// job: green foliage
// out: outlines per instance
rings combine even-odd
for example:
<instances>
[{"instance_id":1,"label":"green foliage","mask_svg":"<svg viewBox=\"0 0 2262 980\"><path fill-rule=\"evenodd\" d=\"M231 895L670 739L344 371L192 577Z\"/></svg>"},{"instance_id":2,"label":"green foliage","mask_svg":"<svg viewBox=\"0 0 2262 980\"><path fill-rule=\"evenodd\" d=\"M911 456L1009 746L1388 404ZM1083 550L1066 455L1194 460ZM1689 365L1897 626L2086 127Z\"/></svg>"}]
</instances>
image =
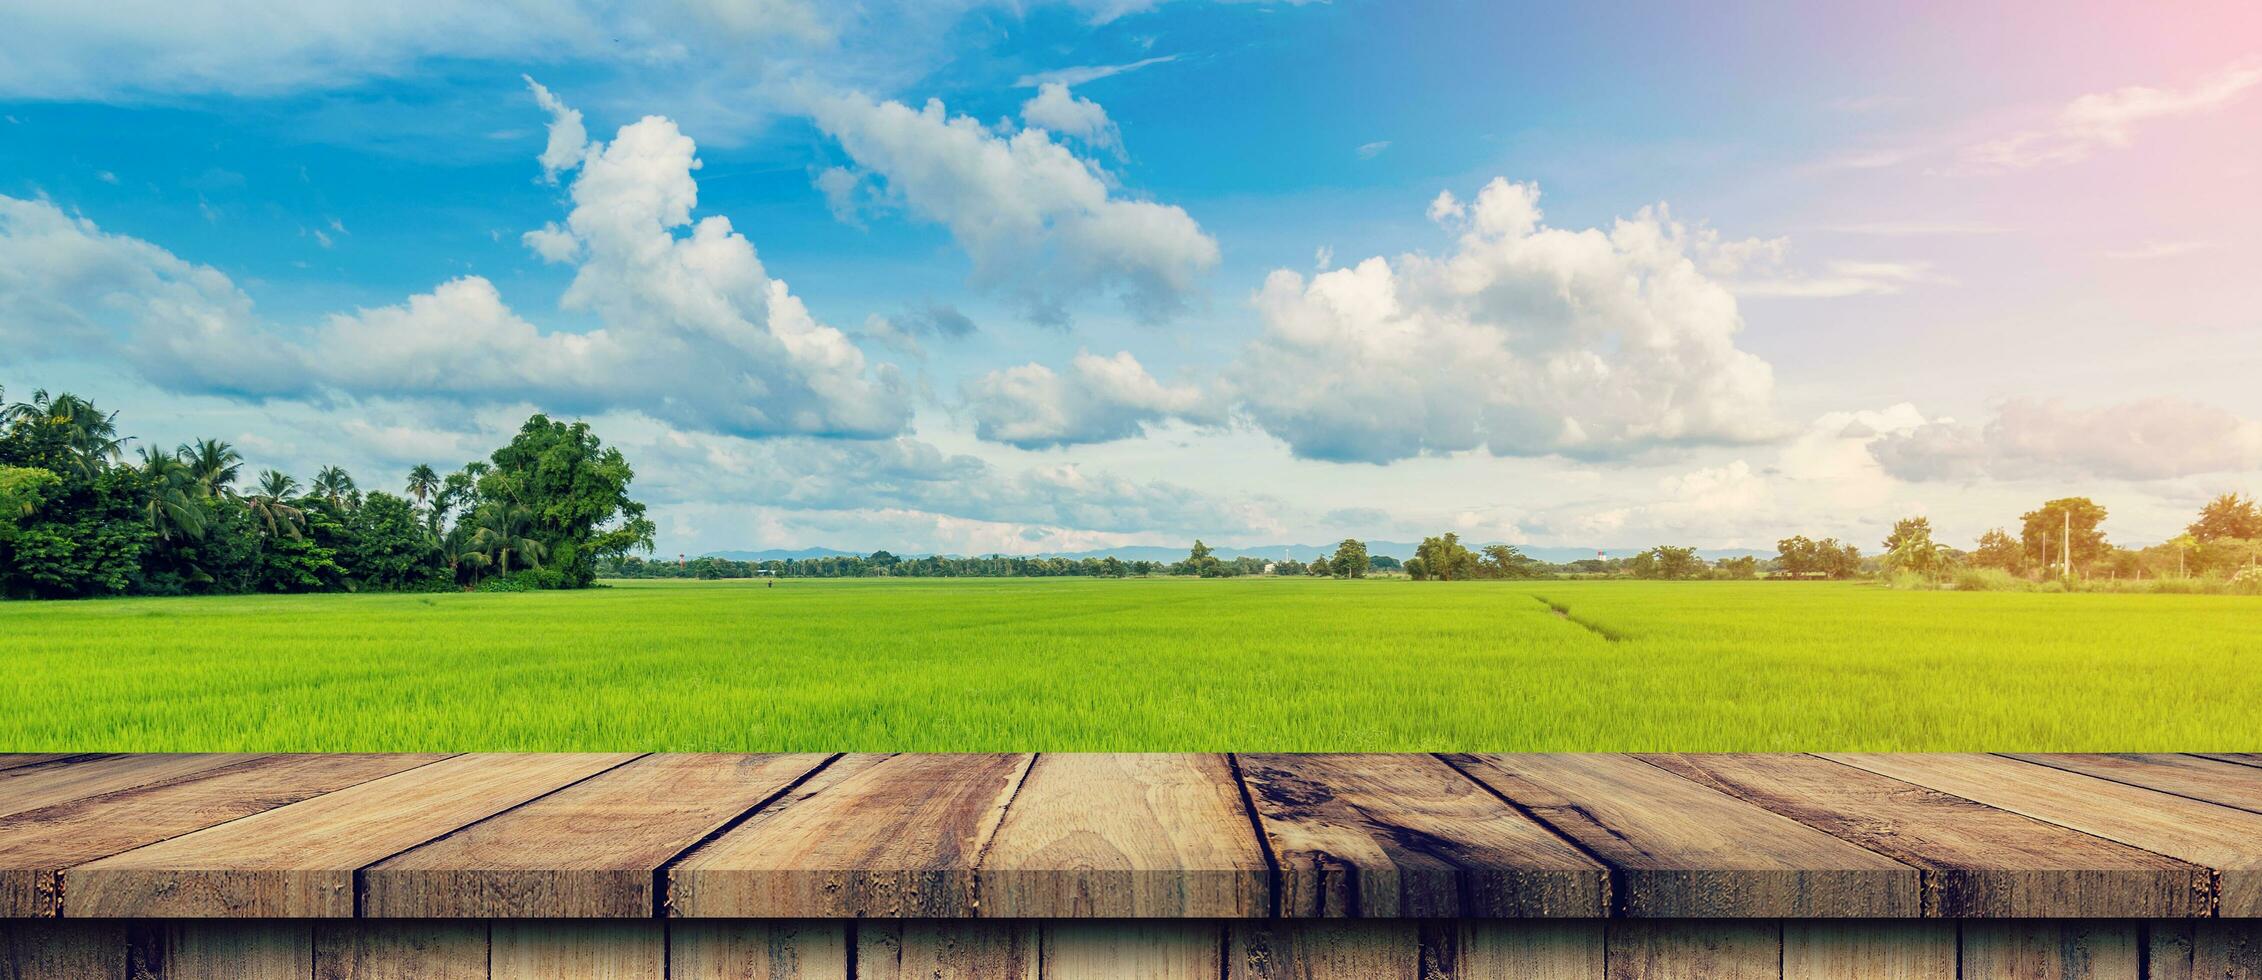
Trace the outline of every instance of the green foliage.
<instances>
[{"instance_id":1,"label":"green foliage","mask_svg":"<svg viewBox=\"0 0 2262 980\"><path fill-rule=\"evenodd\" d=\"M2007 574L2023 572L2028 566L2027 555L2022 545L2001 528L1995 528L1982 534L1975 549L1968 558L1969 564L1977 568L1998 570Z\"/></svg>"},{"instance_id":2,"label":"green foliage","mask_svg":"<svg viewBox=\"0 0 2262 980\"><path fill-rule=\"evenodd\" d=\"M1427 537L1416 548L1416 560L1421 561L1423 574L1417 578L1444 581L1462 580L1473 577L1477 566L1476 556L1460 543L1458 533L1448 532L1438 537Z\"/></svg>"},{"instance_id":3,"label":"green foliage","mask_svg":"<svg viewBox=\"0 0 2262 980\"><path fill-rule=\"evenodd\" d=\"M1336 577L1365 578L1370 566L1370 561L1366 545L1361 540L1344 539L1327 562L1331 571Z\"/></svg>"},{"instance_id":4,"label":"green foliage","mask_svg":"<svg viewBox=\"0 0 2262 980\"><path fill-rule=\"evenodd\" d=\"M538 414L528 420L512 442L491 454L492 469L477 480L482 509L506 516L480 519L480 528L496 527L494 541L532 540L537 546L516 550L538 568L546 561L569 587L585 586L594 580L597 561L651 548L656 527L645 515L645 507L626 494L634 472L618 449L605 447L585 422L563 423Z\"/></svg>"},{"instance_id":5,"label":"green foliage","mask_svg":"<svg viewBox=\"0 0 2262 980\"><path fill-rule=\"evenodd\" d=\"M2107 516L2106 508L2084 497L2069 497L2049 501L2035 510L2022 514L2020 540L2027 553L2036 558L2038 566L2061 567L2066 565L2063 538L2070 522L2072 561L2069 566L2077 572L2105 555L2108 545L2100 526Z\"/></svg>"},{"instance_id":6,"label":"green foliage","mask_svg":"<svg viewBox=\"0 0 2262 980\"><path fill-rule=\"evenodd\" d=\"M1925 577L1935 575L1945 567L1946 561L1944 550L1934 542L1929 519L1923 515L1900 519L1883 543L1886 567L1896 572Z\"/></svg>"},{"instance_id":7,"label":"green foliage","mask_svg":"<svg viewBox=\"0 0 2262 980\"><path fill-rule=\"evenodd\" d=\"M2203 543L2224 539L2262 539L2262 512L2251 497L2229 492L2219 495L2205 504L2199 516L2187 529L2189 536Z\"/></svg>"},{"instance_id":8,"label":"green foliage","mask_svg":"<svg viewBox=\"0 0 2262 980\"><path fill-rule=\"evenodd\" d=\"M1706 564L1693 547L1658 546L1636 555L1629 563L1633 577L1644 579L1679 580L1698 578L1706 573Z\"/></svg>"},{"instance_id":9,"label":"green foliage","mask_svg":"<svg viewBox=\"0 0 2262 980\"><path fill-rule=\"evenodd\" d=\"M449 580L439 559L439 543L407 500L382 492L367 493L361 506L348 515L343 565L353 570L352 575L359 587L387 590L426 590Z\"/></svg>"},{"instance_id":10,"label":"green foliage","mask_svg":"<svg viewBox=\"0 0 2262 980\"><path fill-rule=\"evenodd\" d=\"M28 517L21 518L0 558L0 594L71 598L121 594L128 590L141 572L144 554L156 535L142 519L135 502L140 483L132 470L110 469L89 478L67 480Z\"/></svg>"},{"instance_id":11,"label":"green foliage","mask_svg":"<svg viewBox=\"0 0 2262 980\"><path fill-rule=\"evenodd\" d=\"M1861 554L1855 546L1843 543L1834 538L1827 538L1817 541L1798 535L1778 541L1777 569L1779 574L1794 578L1817 577L1835 579L1851 578L1860 572Z\"/></svg>"}]
</instances>

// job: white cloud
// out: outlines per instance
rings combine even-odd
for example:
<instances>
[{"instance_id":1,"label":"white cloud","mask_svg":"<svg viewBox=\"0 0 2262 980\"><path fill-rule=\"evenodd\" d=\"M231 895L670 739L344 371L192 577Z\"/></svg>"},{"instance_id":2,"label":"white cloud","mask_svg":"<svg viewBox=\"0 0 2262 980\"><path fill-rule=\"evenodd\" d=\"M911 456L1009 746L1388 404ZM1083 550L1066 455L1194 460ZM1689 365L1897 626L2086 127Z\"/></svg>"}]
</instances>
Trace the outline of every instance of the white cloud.
<instances>
[{"instance_id":1,"label":"white cloud","mask_svg":"<svg viewBox=\"0 0 2262 980\"><path fill-rule=\"evenodd\" d=\"M1688 231L1653 208L1608 229L1567 230L1542 226L1536 187L1495 179L1469 205L1441 193L1430 215L1463 231L1452 255L1376 258L1306 279L1286 269L1273 272L1254 300L1265 329L1233 368L1243 412L1303 457L1374 462L1484 448L1497 455L1615 456L1655 446L1747 442L1774 435L1772 369L1734 343L1742 324L1732 293L1697 267Z\"/></svg>"},{"instance_id":2,"label":"white cloud","mask_svg":"<svg viewBox=\"0 0 2262 980\"><path fill-rule=\"evenodd\" d=\"M2186 88L2166 89L2140 85L2080 96L2061 108L2051 124L1967 147L1963 154L1966 165L1981 171L1995 172L2082 161L2101 149L2126 147L2131 144L2136 126L2156 120L2209 114L2228 106L2262 82L2262 65L2238 64L2223 68Z\"/></svg>"},{"instance_id":3,"label":"white cloud","mask_svg":"<svg viewBox=\"0 0 2262 980\"><path fill-rule=\"evenodd\" d=\"M1112 76L1178 60L1179 56L1173 54L1146 58L1128 63L1109 65L1081 66L1022 75L1014 83L1015 87L1028 88L1038 87L1050 83L1056 83L1072 87Z\"/></svg>"},{"instance_id":4,"label":"white cloud","mask_svg":"<svg viewBox=\"0 0 2262 980\"><path fill-rule=\"evenodd\" d=\"M1217 266L1218 245L1181 208L1118 196L1108 173L1034 128L1003 136L967 116L950 117L938 100L916 110L896 101L878 102L857 93L817 97L812 108L818 125L840 142L859 166L883 182L887 193L917 217L943 224L972 259L976 284L1008 291L1040 322L1065 322L1067 302L1085 295L1114 292L1136 316L1150 321L1164 319L1190 303L1199 278Z\"/></svg>"},{"instance_id":5,"label":"white cloud","mask_svg":"<svg viewBox=\"0 0 2262 980\"><path fill-rule=\"evenodd\" d=\"M1388 149L1391 144L1390 140L1380 140L1362 144L1356 148L1356 155L1361 159L1372 159Z\"/></svg>"},{"instance_id":6,"label":"white cloud","mask_svg":"<svg viewBox=\"0 0 2262 980\"><path fill-rule=\"evenodd\" d=\"M1066 85L1058 82L1047 82L1040 87L1038 95L1025 102L1021 109L1021 117L1026 125L1077 139L1094 148L1121 150L1120 134L1102 107L1091 100L1074 96Z\"/></svg>"},{"instance_id":7,"label":"white cloud","mask_svg":"<svg viewBox=\"0 0 2262 980\"><path fill-rule=\"evenodd\" d=\"M1821 273L1787 274L1729 281L1726 286L1741 297L1838 298L1861 295L1895 294L1912 285L1944 283L1950 281L1932 270L1929 262L1862 261L1834 260L1826 263Z\"/></svg>"},{"instance_id":8,"label":"white cloud","mask_svg":"<svg viewBox=\"0 0 2262 980\"><path fill-rule=\"evenodd\" d=\"M547 142L539 161L543 168L545 180L554 184L559 173L579 166L590 145L581 112L568 106L548 89L530 77L522 75L523 79L536 98L537 104L553 117L547 127Z\"/></svg>"},{"instance_id":9,"label":"white cloud","mask_svg":"<svg viewBox=\"0 0 2262 980\"><path fill-rule=\"evenodd\" d=\"M459 403L533 402L556 411L635 410L686 428L743 435L808 434L871 438L896 434L909 422L908 394L891 367L872 368L844 333L815 321L783 282L768 277L750 242L722 215L694 219L696 146L667 119L648 116L577 158L568 219L528 235L528 244L549 260L578 263L562 305L592 315L601 326L584 332L544 330L509 308L490 281L464 276L394 305L331 316L312 332L291 332L259 321L244 293L219 271L189 263L148 242L108 233L47 203L0 197L0 338L32 354L120 358L150 380L173 390L253 397L309 397L323 390L361 397L440 398Z\"/></svg>"},{"instance_id":10,"label":"white cloud","mask_svg":"<svg viewBox=\"0 0 2262 980\"><path fill-rule=\"evenodd\" d=\"M1173 417L1215 422L1218 416L1213 399L1196 386L1166 386L1154 378L1128 351L1105 357L1079 352L1065 376L1037 362L990 372L970 385L968 395L980 438L1030 448L1108 441L1137 435L1146 424Z\"/></svg>"},{"instance_id":11,"label":"white cloud","mask_svg":"<svg viewBox=\"0 0 2262 980\"><path fill-rule=\"evenodd\" d=\"M2179 398L2152 398L2089 409L2070 407L2055 401L2015 400L2001 404L1986 425L1976 426L1945 419L1875 441L1870 450L1889 473L1906 480L2099 478L2140 481L2262 469L2262 422L2242 418L2225 410Z\"/></svg>"}]
</instances>

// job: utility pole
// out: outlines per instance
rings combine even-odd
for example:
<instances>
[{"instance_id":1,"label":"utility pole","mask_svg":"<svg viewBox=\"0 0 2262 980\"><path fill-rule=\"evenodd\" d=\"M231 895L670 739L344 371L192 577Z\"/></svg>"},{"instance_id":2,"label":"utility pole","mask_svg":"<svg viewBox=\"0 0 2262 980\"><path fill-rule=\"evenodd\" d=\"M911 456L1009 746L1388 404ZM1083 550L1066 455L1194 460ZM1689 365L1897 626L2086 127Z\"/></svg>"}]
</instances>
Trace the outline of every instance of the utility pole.
<instances>
[{"instance_id":1,"label":"utility pole","mask_svg":"<svg viewBox=\"0 0 2262 980\"><path fill-rule=\"evenodd\" d=\"M2074 575L2071 563L2070 534L2070 506L2061 512L2064 519L2061 550L2065 573L2065 578L2070 585Z\"/></svg>"}]
</instances>

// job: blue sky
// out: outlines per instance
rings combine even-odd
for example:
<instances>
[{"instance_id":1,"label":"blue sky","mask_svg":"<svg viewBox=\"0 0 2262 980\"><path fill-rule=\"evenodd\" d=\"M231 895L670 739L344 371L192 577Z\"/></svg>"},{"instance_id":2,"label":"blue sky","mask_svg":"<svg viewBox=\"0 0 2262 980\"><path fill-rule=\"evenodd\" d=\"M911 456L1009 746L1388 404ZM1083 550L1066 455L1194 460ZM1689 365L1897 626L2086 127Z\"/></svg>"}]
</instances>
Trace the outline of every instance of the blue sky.
<instances>
[{"instance_id":1,"label":"blue sky","mask_svg":"<svg viewBox=\"0 0 2262 980\"><path fill-rule=\"evenodd\" d=\"M538 409L589 417L637 463L670 551L787 545L1024 552L1206 538L1240 544L1435 533L1543 544L1763 546L1793 531L1872 540L1896 517L1922 512L1958 541L2065 492L2099 496L2124 541L2170 537L2208 494L2262 483L2254 224L2262 114L2262 16L2233 3L2149 13L2101 5L1566 5L1170 2L815 4L767 0L615 7L427 2L388 9L11 5L0 50L0 385L80 390L150 442L232 438L257 465L304 471L335 462L384 487L417 461L459 466Z\"/></svg>"}]
</instances>

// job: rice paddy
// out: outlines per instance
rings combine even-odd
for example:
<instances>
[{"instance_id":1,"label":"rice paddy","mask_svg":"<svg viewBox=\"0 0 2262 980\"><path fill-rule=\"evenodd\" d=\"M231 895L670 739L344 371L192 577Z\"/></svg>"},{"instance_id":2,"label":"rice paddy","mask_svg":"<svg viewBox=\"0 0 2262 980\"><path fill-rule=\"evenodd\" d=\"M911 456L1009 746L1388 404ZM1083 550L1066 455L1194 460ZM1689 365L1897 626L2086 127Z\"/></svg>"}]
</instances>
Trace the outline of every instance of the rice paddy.
<instances>
[{"instance_id":1,"label":"rice paddy","mask_svg":"<svg viewBox=\"0 0 2262 980\"><path fill-rule=\"evenodd\" d=\"M1905 592L1862 584L1081 579L638 582L570 593L294 596L0 603L0 751L800 750L1757 751L1805 750L2176 751L2262 749L2262 603L2245 596Z\"/></svg>"}]
</instances>

